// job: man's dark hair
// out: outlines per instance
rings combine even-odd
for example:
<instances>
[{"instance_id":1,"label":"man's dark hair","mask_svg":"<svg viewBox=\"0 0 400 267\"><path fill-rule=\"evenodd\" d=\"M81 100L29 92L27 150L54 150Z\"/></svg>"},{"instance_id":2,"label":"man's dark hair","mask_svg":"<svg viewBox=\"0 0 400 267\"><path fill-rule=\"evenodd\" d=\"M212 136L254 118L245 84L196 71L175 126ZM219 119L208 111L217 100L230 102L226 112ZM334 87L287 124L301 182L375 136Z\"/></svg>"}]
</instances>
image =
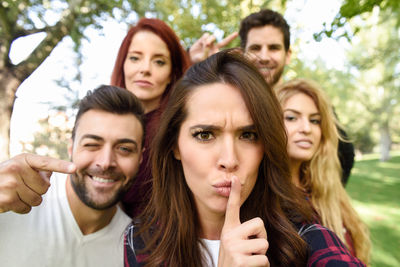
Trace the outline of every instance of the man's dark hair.
<instances>
[{"instance_id":1,"label":"man's dark hair","mask_svg":"<svg viewBox=\"0 0 400 267\"><path fill-rule=\"evenodd\" d=\"M261 27L269 25L279 29L282 33L284 38L284 46L286 51L288 51L290 46L290 28L283 16L279 13L269 9L264 9L257 12L251 14L242 20L240 26L239 35L241 39L241 43L240 44L243 49L246 47L247 41L248 32L253 28Z\"/></svg>"},{"instance_id":2,"label":"man's dark hair","mask_svg":"<svg viewBox=\"0 0 400 267\"><path fill-rule=\"evenodd\" d=\"M142 105L135 95L125 89L114 86L102 85L96 89L89 91L85 97L80 101L78 113L77 113L72 133L72 138L74 141L77 126L78 126L80 117L86 112L90 110L98 110L121 115L128 114L132 114L138 119L142 126L144 136L145 127L143 118L144 114L144 109Z\"/></svg>"}]
</instances>

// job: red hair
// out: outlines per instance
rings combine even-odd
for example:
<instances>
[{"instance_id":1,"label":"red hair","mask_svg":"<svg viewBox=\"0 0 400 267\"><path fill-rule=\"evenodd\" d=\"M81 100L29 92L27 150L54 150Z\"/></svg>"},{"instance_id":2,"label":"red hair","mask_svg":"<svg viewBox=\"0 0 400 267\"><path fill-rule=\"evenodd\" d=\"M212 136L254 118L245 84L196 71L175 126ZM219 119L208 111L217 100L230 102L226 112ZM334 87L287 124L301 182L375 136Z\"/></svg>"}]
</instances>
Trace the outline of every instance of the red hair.
<instances>
[{"instance_id":1,"label":"red hair","mask_svg":"<svg viewBox=\"0 0 400 267\"><path fill-rule=\"evenodd\" d=\"M178 37L172 29L162 20L151 18L141 18L136 25L130 28L121 45L117 56L111 78L111 85L126 88L125 81L125 77L123 69L124 64L128 51L130 45L134 35L141 31L151 31L162 39L166 44L169 50L172 64L171 73L171 81L167 86L162 97L162 103L166 99L175 83L181 78L183 74L189 66L190 62L186 52L183 48Z\"/></svg>"},{"instance_id":2,"label":"red hair","mask_svg":"<svg viewBox=\"0 0 400 267\"><path fill-rule=\"evenodd\" d=\"M161 20L157 19L141 18L136 25L130 28L120 47L112 74L111 79L111 85L121 87L126 89L124 70L124 63L128 54L128 50L134 35L141 31L149 31L155 34L163 40L167 46L170 53L171 61L171 73L170 82L166 87L161 99L159 108L146 114L145 139L144 145L145 149L143 153L143 160L140 166L135 182L125 195L122 201L126 212L131 216L135 216L142 211L143 205L147 204L148 200L147 194L152 190L152 185L149 181L152 176L149 161L151 147L151 143L154 134L157 130L160 120L160 116L164 109L168 101L168 97L174 87L176 82L181 78L189 66L190 62L187 54L181 45L179 39L174 32L166 23Z\"/></svg>"}]
</instances>

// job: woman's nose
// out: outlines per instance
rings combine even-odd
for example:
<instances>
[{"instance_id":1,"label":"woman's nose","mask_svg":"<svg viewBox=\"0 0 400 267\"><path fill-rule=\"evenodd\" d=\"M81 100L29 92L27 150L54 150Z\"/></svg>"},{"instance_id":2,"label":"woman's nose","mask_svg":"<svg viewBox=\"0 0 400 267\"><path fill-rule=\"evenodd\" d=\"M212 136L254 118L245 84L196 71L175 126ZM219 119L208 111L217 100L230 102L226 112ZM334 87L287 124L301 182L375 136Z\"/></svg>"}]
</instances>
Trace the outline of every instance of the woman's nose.
<instances>
[{"instance_id":1,"label":"woman's nose","mask_svg":"<svg viewBox=\"0 0 400 267\"><path fill-rule=\"evenodd\" d=\"M302 119L301 122L300 128L302 132L308 133L311 132L311 127L310 123L308 119Z\"/></svg>"},{"instance_id":2,"label":"woman's nose","mask_svg":"<svg viewBox=\"0 0 400 267\"><path fill-rule=\"evenodd\" d=\"M226 138L226 139L222 141L222 143L218 161L218 165L219 169L229 172L232 172L237 170L238 166L238 157L237 152L238 152L235 146L235 142L234 142L233 138Z\"/></svg>"},{"instance_id":3,"label":"woman's nose","mask_svg":"<svg viewBox=\"0 0 400 267\"><path fill-rule=\"evenodd\" d=\"M141 63L140 68L140 72L143 74L150 74L151 72L151 62L148 60L143 60Z\"/></svg>"}]
</instances>

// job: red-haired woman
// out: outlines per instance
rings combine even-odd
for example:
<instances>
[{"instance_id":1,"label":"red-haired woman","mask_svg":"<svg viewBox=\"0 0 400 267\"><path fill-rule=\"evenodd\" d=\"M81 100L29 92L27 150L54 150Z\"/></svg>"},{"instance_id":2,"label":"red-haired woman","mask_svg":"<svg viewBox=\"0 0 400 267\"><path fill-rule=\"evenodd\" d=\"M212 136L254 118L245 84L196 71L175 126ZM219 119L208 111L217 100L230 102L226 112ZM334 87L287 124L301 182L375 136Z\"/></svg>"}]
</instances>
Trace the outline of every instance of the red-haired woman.
<instances>
[{"instance_id":1,"label":"red-haired woman","mask_svg":"<svg viewBox=\"0 0 400 267\"><path fill-rule=\"evenodd\" d=\"M179 39L171 28L164 22L158 19L141 18L136 25L130 28L120 47L111 78L111 85L113 85L125 88L137 96L142 103L146 112L145 116L146 130L143 158L140 168L134 183L123 199L124 207L129 216L135 216L140 212L147 201L150 194L151 186L150 180L151 176L151 169L149 163L150 144L158 125L158 120L168 99L170 92L177 80L179 80L190 64L186 52L181 45Z\"/></svg>"}]
</instances>

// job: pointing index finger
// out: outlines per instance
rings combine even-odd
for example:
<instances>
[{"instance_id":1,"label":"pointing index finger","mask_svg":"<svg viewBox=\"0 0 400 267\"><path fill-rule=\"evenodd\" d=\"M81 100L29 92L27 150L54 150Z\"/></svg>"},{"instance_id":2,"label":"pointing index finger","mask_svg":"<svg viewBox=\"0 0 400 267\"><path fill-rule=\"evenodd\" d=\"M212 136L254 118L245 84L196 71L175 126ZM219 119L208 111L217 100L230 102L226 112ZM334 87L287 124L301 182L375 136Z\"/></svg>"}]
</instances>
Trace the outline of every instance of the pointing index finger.
<instances>
[{"instance_id":1,"label":"pointing index finger","mask_svg":"<svg viewBox=\"0 0 400 267\"><path fill-rule=\"evenodd\" d=\"M49 157L31 154L26 154L25 159L26 163L33 169L40 171L47 171L65 173L67 174L72 173L76 171L76 167L73 163L63 160L53 158Z\"/></svg>"},{"instance_id":2,"label":"pointing index finger","mask_svg":"<svg viewBox=\"0 0 400 267\"><path fill-rule=\"evenodd\" d=\"M231 34L226 37L217 44L218 48L221 48L226 46L231 42L238 36L238 32L235 32Z\"/></svg>"},{"instance_id":3,"label":"pointing index finger","mask_svg":"<svg viewBox=\"0 0 400 267\"><path fill-rule=\"evenodd\" d=\"M235 176L232 177L231 185L231 189L227 205L225 217L224 228L226 227L229 228L234 227L241 224L240 221L240 210L241 202L240 204L241 185L239 179Z\"/></svg>"}]
</instances>

